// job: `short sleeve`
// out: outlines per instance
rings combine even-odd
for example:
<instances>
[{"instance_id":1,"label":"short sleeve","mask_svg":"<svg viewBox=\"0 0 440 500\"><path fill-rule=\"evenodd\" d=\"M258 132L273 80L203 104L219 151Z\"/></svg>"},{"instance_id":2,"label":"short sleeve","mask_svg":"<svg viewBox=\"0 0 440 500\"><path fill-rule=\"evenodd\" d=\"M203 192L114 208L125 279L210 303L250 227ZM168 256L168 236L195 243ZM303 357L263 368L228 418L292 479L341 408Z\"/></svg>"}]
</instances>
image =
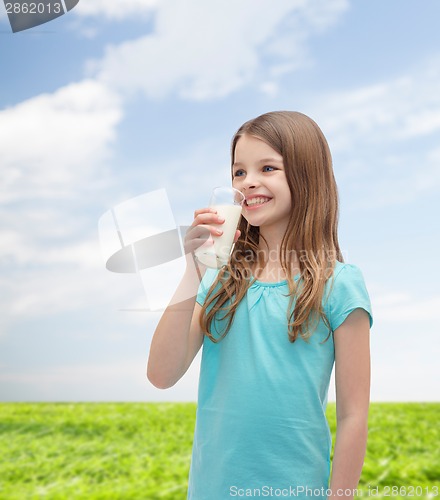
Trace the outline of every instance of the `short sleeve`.
<instances>
[{"instance_id":1,"label":"short sleeve","mask_svg":"<svg viewBox=\"0 0 440 500\"><path fill-rule=\"evenodd\" d=\"M373 320L371 304L369 296L362 273L357 266L349 264L345 264L338 274L335 276L329 299L329 321L333 332L342 324L349 314L357 308L362 308L368 313L370 322L370 329L373 324ZM329 282L333 281L330 278Z\"/></svg>"},{"instance_id":2,"label":"short sleeve","mask_svg":"<svg viewBox=\"0 0 440 500\"><path fill-rule=\"evenodd\" d=\"M201 306L203 306L206 298L207 293L212 284L216 278L218 274L219 270L215 269L208 268L205 273L201 281L199 286L197 295L196 300Z\"/></svg>"}]
</instances>

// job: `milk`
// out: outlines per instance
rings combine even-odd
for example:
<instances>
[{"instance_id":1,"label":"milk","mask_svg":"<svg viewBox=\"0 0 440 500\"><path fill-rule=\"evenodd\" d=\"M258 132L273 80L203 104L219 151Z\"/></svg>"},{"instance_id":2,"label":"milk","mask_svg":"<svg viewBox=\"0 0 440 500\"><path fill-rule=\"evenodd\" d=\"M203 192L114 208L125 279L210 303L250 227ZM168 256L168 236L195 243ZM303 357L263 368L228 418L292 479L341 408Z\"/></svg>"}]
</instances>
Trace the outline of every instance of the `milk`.
<instances>
[{"instance_id":1,"label":"milk","mask_svg":"<svg viewBox=\"0 0 440 500\"><path fill-rule=\"evenodd\" d=\"M218 236L211 234L214 244L213 246L211 242L211 238L196 250L195 254L200 262L205 265L212 268L220 268L228 262L233 244L234 238L237 228L242 210L242 205L235 205L230 204L226 205L211 205L210 207L217 211L217 215L224 218L225 222L221 224L212 224L212 226L217 227L224 232Z\"/></svg>"}]
</instances>

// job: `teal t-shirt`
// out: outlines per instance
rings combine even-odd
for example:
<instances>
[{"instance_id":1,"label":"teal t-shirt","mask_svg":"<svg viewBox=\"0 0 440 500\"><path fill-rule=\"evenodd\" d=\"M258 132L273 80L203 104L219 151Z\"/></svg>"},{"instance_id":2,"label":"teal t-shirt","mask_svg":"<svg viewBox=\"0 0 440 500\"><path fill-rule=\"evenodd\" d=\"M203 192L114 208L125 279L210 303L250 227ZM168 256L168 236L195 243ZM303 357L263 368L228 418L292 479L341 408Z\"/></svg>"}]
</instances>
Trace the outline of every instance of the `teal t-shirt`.
<instances>
[{"instance_id":1,"label":"teal t-shirt","mask_svg":"<svg viewBox=\"0 0 440 500\"><path fill-rule=\"evenodd\" d=\"M330 333L321 319L308 344L299 336L293 344L288 339L287 309L289 302L287 280L276 283L254 282L238 307L230 330L224 339L217 343L204 336L199 384L197 413L188 488L188 500L222 500L234 497L265 496L292 496L298 498L328 498L316 490L328 488L330 468L331 436L325 414L329 383L334 361L334 346L332 334L327 342L320 344ZM369 313L371 327L373 322L369 296L360 269L353 265L336 262L333 288L327 300L331 279L327 281L323 299L323 308L334 332L354 309L363 308ZM203 306L208 290L219 270L207 269L198 291L197 302ZM213 322L213 334L220 337L227 323L225 318Z\"/></svg>"}]
</instances>

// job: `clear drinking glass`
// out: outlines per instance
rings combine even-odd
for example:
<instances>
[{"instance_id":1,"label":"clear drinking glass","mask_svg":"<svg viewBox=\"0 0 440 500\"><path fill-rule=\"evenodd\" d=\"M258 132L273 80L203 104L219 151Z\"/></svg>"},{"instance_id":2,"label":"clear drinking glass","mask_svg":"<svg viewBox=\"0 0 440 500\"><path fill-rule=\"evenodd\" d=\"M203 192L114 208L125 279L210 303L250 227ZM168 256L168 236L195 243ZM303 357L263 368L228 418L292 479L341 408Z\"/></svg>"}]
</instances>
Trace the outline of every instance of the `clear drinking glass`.
<instances>
[{"instance_id":1,"label":"clear drinking glass","mask_svg":"<svg viewBox=\"0 0 440 500\"><path fill-rule=\"evenodd\" d=\"M221 224L211 224L224 232L218 236L210 235L209 239L195 251L195 255L200 262L210 268L220 268L228 263L233 247L234 238L239 222L243 204L245 197L241 192L234 188L230 187L216 187L213 190L209 206L215 209L220 217L224 218L225 222Z\"/></svg>"}]
</instances>

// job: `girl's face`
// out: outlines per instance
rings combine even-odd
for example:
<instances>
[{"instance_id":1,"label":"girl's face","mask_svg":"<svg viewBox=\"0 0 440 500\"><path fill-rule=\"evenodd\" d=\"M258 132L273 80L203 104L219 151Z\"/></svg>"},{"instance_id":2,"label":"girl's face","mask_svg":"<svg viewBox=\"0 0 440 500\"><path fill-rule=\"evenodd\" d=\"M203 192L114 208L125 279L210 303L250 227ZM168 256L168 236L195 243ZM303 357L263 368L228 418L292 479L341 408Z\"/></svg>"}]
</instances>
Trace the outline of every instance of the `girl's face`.
<instances>
[{"instance_id":1,"label":"girl's face","mask_svg":"<svg viewBox=\"0 0 440 500\"><path fill-rule=\"evenodd\" d=\"M267 227L282 225L285 231L292 206L290 190L287 181L282 156L262 140L250 135L244 134L238 141L236 145L233 168L233 187L241 191L247 197L243 207L242 215L252 226Z\"/></svg>"}]
</instances>

